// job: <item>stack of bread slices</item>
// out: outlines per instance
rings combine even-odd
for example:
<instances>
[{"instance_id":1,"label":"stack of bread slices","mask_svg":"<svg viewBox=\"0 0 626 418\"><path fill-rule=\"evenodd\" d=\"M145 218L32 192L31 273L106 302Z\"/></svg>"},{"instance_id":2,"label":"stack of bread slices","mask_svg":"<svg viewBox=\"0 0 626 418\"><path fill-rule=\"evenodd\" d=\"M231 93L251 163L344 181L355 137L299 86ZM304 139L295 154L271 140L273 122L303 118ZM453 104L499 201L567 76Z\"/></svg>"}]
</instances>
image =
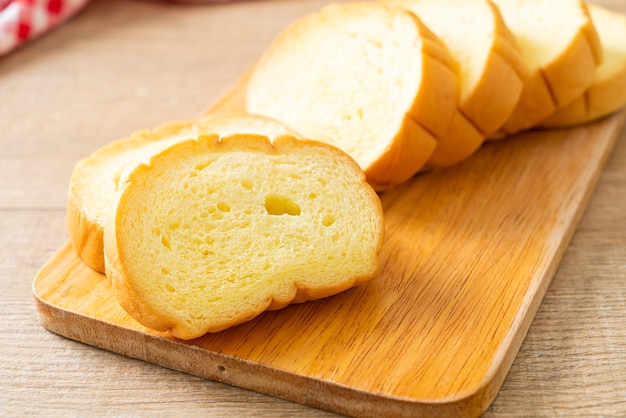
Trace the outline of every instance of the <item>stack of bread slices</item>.
<instances>
[{"instance_id":1,"label":"stack of bread slices","mask_svg":"<svg viewBox=\"0 0 626 418\"><path fill-rule=\"evenodd\" d=\"M294 23L281 33L259 60L251 76L247 93L247 111L274 117L304 135L336 145L352 155L364 170L370 183L379 191L395 186L418 172L456 164L469 157L486 140L500 139L530 128L577 125L607 115L626 104L624 89L626 28L623 16L577 0L381 0L377 2L332 4Z\"/></svg>"},{"instance_id":2,"label":"stack of bread slices","mask_svg":"<svg viewBox=\"0 0 626 418\"><path fill-rule=\"evenodd\" d=\"M67 218L71 246L90 268L107 275L120 305L143 325L187 340L246 321L266 310L332 295L376 277L384 232L383 214L377 193L404 182L417 173L457 164L469 157L487 140L501 139L526 129L573 126L606 116L626 104L626 17L578 0L383 0L331 4L293 23L280 34L256 64L246 86L246 112L211 114L193 121L170 123L108 144L77 164L70 181Z\"/></svg>"}]
</instances>

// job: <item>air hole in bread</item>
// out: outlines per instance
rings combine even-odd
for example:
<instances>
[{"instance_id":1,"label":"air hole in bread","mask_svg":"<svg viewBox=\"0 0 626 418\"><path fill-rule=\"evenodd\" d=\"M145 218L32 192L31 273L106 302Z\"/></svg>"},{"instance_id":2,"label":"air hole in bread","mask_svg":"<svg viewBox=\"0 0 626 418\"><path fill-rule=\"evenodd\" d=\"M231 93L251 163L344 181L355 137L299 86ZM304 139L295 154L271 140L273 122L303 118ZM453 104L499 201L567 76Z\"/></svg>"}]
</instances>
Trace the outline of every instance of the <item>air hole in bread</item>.
<instances>
[{"instance_id":1,"label":"air hole in bread","mask_svg":"<svg viewBox=\"0 0 626 418\"><path fill-rule=\"evenodd\" d=\"M168 283L166 283L165 286L166 290L173 293L176 292L176 288L170 284Z\"/></svg>"},{"instance_id":2,"label":"air hole in bread","mask_svg":"<svg viewBox=\"0 0 626 418\"><path fill-rule=\"evenodd\" d=\"M162 245L168 249L171 249L171 245L169 239L167 237L163 236L161 236L161 241Z\"/></svg>"},{"instance_id":3,"label":"air hole in bread","mask_svg":"<svg viewBox=\"0 0 626 418\"><path fill-rule=\"evenodd\" d=\"M265 199L265 209L269 215L281 215L288 214L286 215L296 216L300 215L301 211L300 206L288 197L276 195L268 195Z\"/></svg>"},{"instance_id":4,"label":"air hole in bread","mask_svg":"<svg viewBox=\"0 0 626 418\"><path fill-rule=\"evenodd\" d=\"M253 182L247 179L242 179L241 181L241 185L245 188L251 190L252 190L253 186Z\"/></svg>"},{"instance_id":5,"label":"air hole in bread","mask_svg":"<svg viewBox=\"0 0 626 418\"><path fill-rule=\"evenodd\" d=\"M322 224L327 227L328 227L335 223L336 219L335 216L328 214L324 216L322 220Z\"/></svg>"},{"instance_id":6,"label":"air hole in bread","mask_svg":"<svg viewBox=\"0 0 626 418\"><path fill-rule=\"evenodd\" d=\"M214 160L211 160L196 164L195 167L196 170L201 171L208 167L213 161Z\"/></svg>"},{"instance_id":7,"label":"air hole in bread","mask_svg":"<svg viewBox=\"0 0 626 418\"><path fill-rule=\"evenodd\" d=\"M217 209L222 212L230 212L230 207L231 206L224 202L218 202L217 205Z\"/></svg>"}]
</instances>

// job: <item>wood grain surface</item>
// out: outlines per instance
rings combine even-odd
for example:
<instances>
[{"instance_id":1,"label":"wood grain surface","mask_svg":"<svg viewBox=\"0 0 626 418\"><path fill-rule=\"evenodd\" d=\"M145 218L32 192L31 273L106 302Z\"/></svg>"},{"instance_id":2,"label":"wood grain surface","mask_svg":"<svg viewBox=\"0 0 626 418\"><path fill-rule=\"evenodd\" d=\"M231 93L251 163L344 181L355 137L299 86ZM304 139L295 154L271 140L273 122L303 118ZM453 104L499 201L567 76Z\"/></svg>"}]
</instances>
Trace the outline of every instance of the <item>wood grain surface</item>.
<instances>
[{"instance_id":1,"label":"wood grain surface","mask_svg":"<svg viewBox=\"0 0 626 418\"><path fill-rule=\"evenodd\" d=\"M65 192L73 164L94 149L129 132L170 120L193 117L245 72L279 30L297 17L322 5L319 1L246 2L208 6L183 6L151 2L96 1L69 24L0 61L0 210L1 277L6 288L1 297L0 311L6 322L0 340L1 366L0 412L4 415L95 415L332 416L328 412L161 368L74 342L47 332L38 322L31 292L32 281L39 268L66 240L64 220ZM626 142L623 131L525 340L500 391L484 416L622 416L626 414L626 303L626 196ZM562 153L586 153L584 138L578 138L577 147L562 147ZM477 159L494 152L504 146L486 148ZM603 4L626 11L623 3L616 1ZM436 174L451 177L462 166ZM509 147L526 147L526 141L515 141ZM461 200L470 198L460 190Z\"/></svg>"}]
</instances>

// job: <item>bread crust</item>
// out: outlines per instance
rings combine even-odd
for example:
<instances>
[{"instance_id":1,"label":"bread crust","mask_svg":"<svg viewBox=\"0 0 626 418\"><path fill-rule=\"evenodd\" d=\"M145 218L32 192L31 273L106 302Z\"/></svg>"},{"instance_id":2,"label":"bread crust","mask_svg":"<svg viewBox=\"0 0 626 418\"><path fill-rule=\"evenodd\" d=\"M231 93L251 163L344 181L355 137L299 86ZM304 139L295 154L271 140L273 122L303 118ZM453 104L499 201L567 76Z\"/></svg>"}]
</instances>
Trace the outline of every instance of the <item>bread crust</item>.
<instances>
[{"instance_id":1,"label":"bread crust","mask_svg":"<svg viewBox=\"0 0 626 418\"><path fill-rule=\"evenodd\" d=\"M104 273L103 242L103 217L94 216L90 200L85 194L85 187L98 187L94 185L84 185L85 178L90 177L90 172L96 168L102 159L112 158L115 154L123 152L124 149L131 148L152 140L152 136L150 132L143 130L135 133L129 137L115 141L106 145L93 153L88 157L81 159L75 166L69 183L66 214L66 222L69 240L73 249L86 265L98 272ZM166 129L174 129L173 126Z\"/></svg>"},{"instance_id":2,"label":"bread crust","mask_svg":"<svg viewBox=\"0 0 626 418\"><path fill-rule=\"evenodd\" d=\"M446 46L416 14L407 12L415 22L423 43L422 52L423 56L422 73L422 88L407 112L408 115L434 136L435 140L444 134L447 130L458 103L460 92L458 77L459 65Z\"/></svg>"},{"instance_id":3,"label":"bread crust","mask_svg":"<svg viewBox=\"0 0 626 418\"><path fill-rule=\"evenodd\" d=\"M394 141L394 146L387 149L385 154L370 166L368 171L366 172L367 180L374 189L380 191L386 190L405 181L408 178L415 174L413 167L403 163L409 157L414 159L417 165L421 167L426 167L426 164L436 146L436 142L433 138L431 133L420 124L407 115L399 133Z\"/></svg>"},{"instance_id":4,"label":"bread crust","mask_svg":"<svg viewBox=\"0 0 626 418\"><path fill-rule=\"evenodd\" d=\"M506 25L497 7L490 0L475 0L466 2L431 0L380 0L385 4L401 7L415 14L444 44L448 41L448 46L453 56L461 51L465 53L477 24L474 20L457 22L452 33L448 18L450 10L454 8L458 13L479 14L486 33L477 39L481 42L479 54L473 54L474 60L470 63L460 63L461 67L468 65L467 71L472 74L471 79L460 78L460 95L457 107L445 130L436 134L438 144L425 165L429 168L444 167L456 164L469 157L480 147L486 136L493 133L505 122L518 101L524 81L528 76L529 71L523 59L515 38Z\"/></svg>"},{"instance_id":5,"label":"bread crust","mask_svg":"<svg viewBox=\"0 0 626 418\"><path fill-rule=\"evenodd\" d=\"M607 66L612 59L615 63L615 67L597 68L593 84L581 95L568 105L559 109L538 125L545 128L570 126L589 122L608 115L622 107L626 104L626 48L605 48L605 59L601 67ZM626 42L626 16L611 11L593 4L590 8L593 20L597 23L601 41L607 44ZM606 28L610 23L612 27L618 27L621 34L610 31L605 33ZM616 39L607 39L616 36L620 37Z\"/></svg>"},{"instance_id":6,"label":"bread crust","mask_svg":"<svg viewBox=\"0 0 626 418\"><path fill-rule=\"evenodd\" d=\"M459 69L458 64L442 41L413 13L409 12L418 27L424 43L422 76L424 85L407 114L405 121L394 141L393 156L389 155L383 156L380 163L366 171L370 183L374 185L375 189L381 191L402 183L431 164L435 154L443 155L442 147L448 148L446 142L441 142L442 137L448 132L457 108L460 92L458 73ZM415 122L419 127L412 126L411 121ZM405 152L407 148L413 152ZM380 169L384 166L385 170Z\"/></svg>"},{"instance_id":7,"label":"bread crust","mask_svg":"<svg viewBox=\"0 0 626 418\"><path fill-rule=\"evenodd\" d=\"M591 122L609 115L622 108L626 105L626 71L610 79L603 82L594 84L584 94L564 108L558 110L552 115L538 125L539 127L548 128L567 127Z\"/></svg>"},{"instance_id":8,"label":"bread crust","mask_svg":"<svg viewBox=\"0 0 626 418\"><path fill-rule=\"evenodd\" d=\"M428 169L444 167L459 163L467 158L475 152L482 144L485 137L483 133L479 131L461 111L457 109L453 116L448 128L444 135L438 139L435 151L430 157L425 165Z\"/></svg>"},{"instance_id":9,"label":"bread crust","mask_svg":"<svg viewBox=\"0 0 626 418\"><path fill-rule=\"evenodd\" d=\"M505 122L513 111L521 95L524 83L530 77L530 71L524 60L514 35L510 31L496 5L492 1L488 0L486 2L494 17L494 36L491 51L485 64L485 71L480 80L471 93L461 100L459 106L461 111L483 136L489 136L498 130ZM503 94L501 90L505 90L508 94Z\"/></svg>"},{"instance_id":10,"label":"bread crust","mask_svg":"<svg viewBox=\"0 0 626 418\"><path fill-rule=\"evenodd\" d=\"M235 135L221 140L215 134L194 140L183 141L152 156L148 163L139 165L129 174L128 179L107 221L104 243L105 249L106 273L110 280L115 296L122 307L133 317L148 328L160 331L169 331L171 335L183 339L191 339L199 337L207 333L217 332L252 319L264 311L280 309L292 303L298 303L330 296L365 282L375 277L380 269L378 255L382 247L384 236L384 229L382 205L376 193L368 184L362 171L353 159L338 149L327 144L308 140L298 140L290 136L278 137L273 143L266 137L249 135ZM355 179L368 194L378 225L374 234L372 267L367 274L345 277L332 286L309 287L296 280L289 289L281 294L272 294L254 301L249 310L243 314L224 321L213 323L209 322L201 328L190 328L179 320L158 309L150 301L150 297L138 290L131 273L134 259L124 253L124 232L120 230L123 217L135 207L128 191L137 179L147 173L155 166L168 163L164 160L171 158L180 158L188 152L200 152L208 154L218 154L233 151L259 152L268 154L288 153L295 148L310 148L312 153L321 148L354 173Z\"/></svg>"},{"instance_id":11,"label":"bread crust","mask_svg":"<svg viewBox=\"0 0 626 418\"><path fill-rule=\"evenodd\" d=\"M103 242L103 229L96 220L91 219L81 209L83 206L72 188L70 188L68 194L66 214L66 223L70 243L75 252L83 261L87 266L96 271L102 273L105 271L103 254L104 249Z\"/></svg>"},{"instance_id":12,"label":"bread crust","mask_svg":"<svg viewBox=\"0 0 626 418\"><path fill-rule=\"evenodd\" d=\"M525 85L518 103L512 114L502 127L500 131L490 138L498 139L505 135L513 134L534 127L558 109L570 103L583 93L593 81L596 68L602 61L602 49L597 31L591 19L586 4L581 0L572 3L577 9L581 23L578 29L566 47L551 62L545 62L535 69L531 68L531 74Z\"/></svg>"}]
</instances>

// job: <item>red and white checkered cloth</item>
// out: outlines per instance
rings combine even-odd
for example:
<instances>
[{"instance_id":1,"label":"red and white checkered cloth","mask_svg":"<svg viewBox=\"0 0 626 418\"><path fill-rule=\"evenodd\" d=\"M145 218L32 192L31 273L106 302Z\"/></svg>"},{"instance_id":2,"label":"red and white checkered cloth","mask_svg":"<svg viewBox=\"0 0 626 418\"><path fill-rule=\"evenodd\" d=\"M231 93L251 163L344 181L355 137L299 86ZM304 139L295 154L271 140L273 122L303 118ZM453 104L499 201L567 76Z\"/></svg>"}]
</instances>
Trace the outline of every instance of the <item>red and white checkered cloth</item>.
<instances>
[{"instance_id":1,"label":"red and white checkered cloth","mask_svg":"<svg viewBox=\"0 0 626 418\"><path fill-rule=\"evenodd\" d=\"M76 13L90 1L88 0L0 0L0 58L27 41L42 35L65 21ZM174 2L187 3L209 3L229 0L169 0Z\"/></svg>"},{"instance_id":2,"label":"red and white checkered cloth","mask_svg":"<svg viewBox=\"0 0 626 418\"><path fill-rule=\"evenodd\" d=\"M0 0L0 57L8 53L25 42L47 32L78 12L89 0Z\"/></svg>"}]
</instances>

